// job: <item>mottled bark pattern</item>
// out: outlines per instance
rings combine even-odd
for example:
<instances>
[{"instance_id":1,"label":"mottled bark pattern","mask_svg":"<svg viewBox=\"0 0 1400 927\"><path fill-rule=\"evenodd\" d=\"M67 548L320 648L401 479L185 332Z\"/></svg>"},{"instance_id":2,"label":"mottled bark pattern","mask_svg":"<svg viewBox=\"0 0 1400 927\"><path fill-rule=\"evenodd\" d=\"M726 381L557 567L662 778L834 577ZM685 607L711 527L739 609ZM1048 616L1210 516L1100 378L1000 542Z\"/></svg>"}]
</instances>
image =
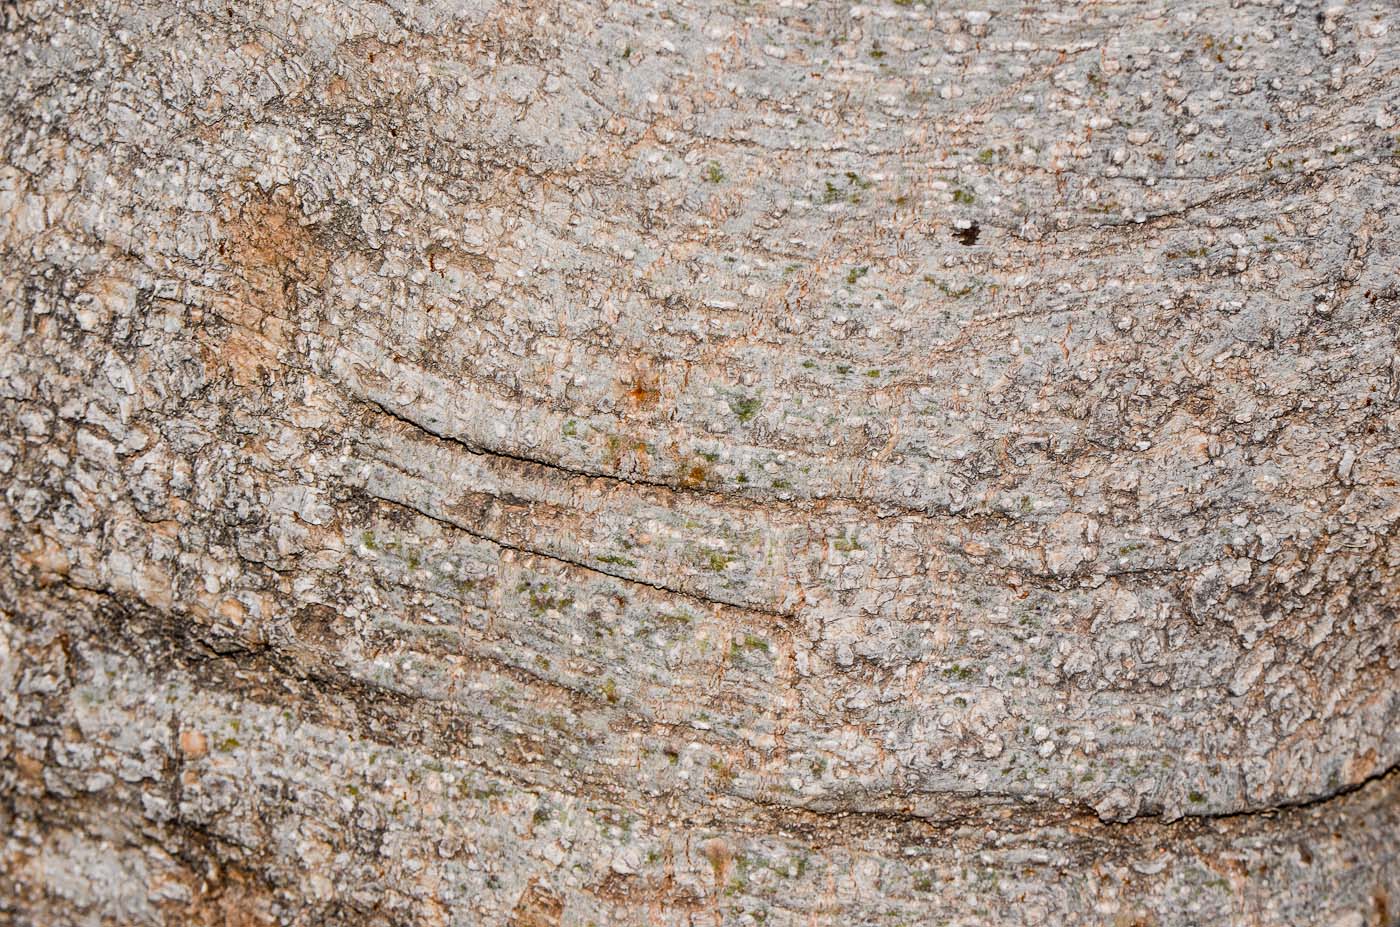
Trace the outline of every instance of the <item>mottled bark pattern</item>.
<instances>
[{"instance_id":1,"label":"mottled bark pattern","mask_svg":"<svg viewBox=\"0 0 1400 927\"><path fill-rule=\"evenodd\" d=\"M21 0L0 5L0 475L0 917L17 924L1010 925L1389 925L1400 902L1400 246L1400 10L1391 2L1004 3L962 9L916 2L469 2L465 0Z\"/></svg>"}]
</instances>

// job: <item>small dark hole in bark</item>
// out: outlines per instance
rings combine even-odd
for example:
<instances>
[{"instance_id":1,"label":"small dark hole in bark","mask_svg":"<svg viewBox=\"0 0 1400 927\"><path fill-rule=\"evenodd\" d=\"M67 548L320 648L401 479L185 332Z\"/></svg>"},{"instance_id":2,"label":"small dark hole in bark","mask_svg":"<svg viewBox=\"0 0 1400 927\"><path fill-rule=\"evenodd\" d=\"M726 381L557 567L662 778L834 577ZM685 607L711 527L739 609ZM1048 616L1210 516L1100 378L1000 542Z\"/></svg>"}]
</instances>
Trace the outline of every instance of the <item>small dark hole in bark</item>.
<instances>
[{"instance_id":1,"label":"small dark hole in bark","mask_svg":"<svg viewBox=\"0 0 1400 927\"><path fill-rule=\"evenodd\" d=\"M966 246L971 246L977 243L980 232L980 226L974 222L968 228L955 230L954 235L957 240L962 244Z\"/></svg>"}]
</instances>

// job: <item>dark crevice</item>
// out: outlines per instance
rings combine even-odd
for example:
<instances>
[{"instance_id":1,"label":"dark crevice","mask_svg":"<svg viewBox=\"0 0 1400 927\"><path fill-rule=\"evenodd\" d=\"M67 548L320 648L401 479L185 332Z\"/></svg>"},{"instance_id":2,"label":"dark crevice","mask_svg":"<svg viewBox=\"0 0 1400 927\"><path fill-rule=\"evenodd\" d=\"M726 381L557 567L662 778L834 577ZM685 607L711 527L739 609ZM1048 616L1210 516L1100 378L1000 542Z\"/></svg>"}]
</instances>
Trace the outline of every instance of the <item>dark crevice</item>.
<instances>
[{"instance_id":1,"label":"dark crevice","mask_svg":"<svg viewBox=\"0 0 1400 927\"><path fill-rule=\"evenodd\" d=\"M566 782L525 774L531 771L494 763L467 744L472 727L481 718L460 713L461 706L382 686L342 673L331 656L305 649L300 653L276 647L227 654L212 653L197 634L199 628L169 613L105 592L65 586L60 603L94 617L106 634L90 629L84 640L103 642L92 645L135 659L161 680L180 673L206 691L269 706L293 709L307 721L388 747L421 751L471 767L523 790L598 798L642 814L654 823L704 827L713 821L712 808L695 804L695 796L671 795L663 805L639 806L639 796L626 792L611 769L575 770ZM1123 822L1104 822L1086 808L974 793L926 793L942 799L937 817L891 808L802 807L758 795L725 793L744 807L726 822L732 833L759 836L783 833L804 837L815 847L850 845L873 840L908 845L967 838L966 827L988 826L1023 834L1061 826L1089 840L1130 832L1145 840L1200 833L1227 822L1305 813L1360 792L1393 786L1400 773L1400 763L1328 795L1278 806L1217 814L1193 814L1171 822L1149 813ZM681 726L657 723L652 733L692 738L697 732ZM72 594L98 598L98 603L71 601ZM1019 824L1009 824L1005 812L1017 808Z\"/></svg>"},{"instance_id":2,"label":"dark crevice","mask_svg":"<svg viewBox=\"0 0 1400 927\"><path fill-rule=\"evenodd\" d=\"M426 507L381 495L366 488L364 492L371 498L385 504L408 511L441 525L464 533L475 539L505 550L550 561L593 574L644 587L669 595L685 598L707 608L717 607L764 615L787 624L797 621L796 613L738 601L728 601L714 598L689 590L613 572L537 548L521 547L480 531L458 520L428 511Z\"/></svg>"},{"instance_id":3,"label":"dark crevice","mask_svg":"<svg viewBox=\"0 0 1400 927\"><path fill-rule=\"evenodd\" d=\"M554 461L494 449L433 427L345 384L330 380L340 386L346 395L421 434L464 450L477 457L544 469L577 480L597 480L617 484L649 488L699 499L717 507L732 508L737 504L752 503L786 512L803 512L803 503L816 509L833 504L846 505L865 513L872 513L881 518L900 516L924 520L952 520L965 523L996 522L1019 528L1025 524L1000 512L953 511L932 506L913 506L894 500L832 494L811 495L795 500L784 500L749 489L736 493L656 479L570 467Z\"/></svg>"}]
</instances>

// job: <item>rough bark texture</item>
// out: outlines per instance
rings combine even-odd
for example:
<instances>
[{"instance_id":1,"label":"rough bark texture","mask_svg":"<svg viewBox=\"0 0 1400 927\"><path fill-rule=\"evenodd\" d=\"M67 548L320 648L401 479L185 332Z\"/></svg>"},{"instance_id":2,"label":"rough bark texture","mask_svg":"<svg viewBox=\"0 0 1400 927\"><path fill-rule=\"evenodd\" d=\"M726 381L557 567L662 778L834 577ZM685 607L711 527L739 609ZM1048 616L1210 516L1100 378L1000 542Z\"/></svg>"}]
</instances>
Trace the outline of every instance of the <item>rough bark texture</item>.
<instances>
[{"instance_id":1,"label":"rough bark texture","mask_svg":"<svg viewBox=\"0 0 1400 927\"><path fill-rule=\"evenodd\" d=\"M1400 14L1393 2L996 3L970 11L916 3L371 0L10 0L0 41L0 473L0 918L15 924L845 924L1386 925L1400 902L1400 528L1398 77Z\"/></svg>"}]
</instances>

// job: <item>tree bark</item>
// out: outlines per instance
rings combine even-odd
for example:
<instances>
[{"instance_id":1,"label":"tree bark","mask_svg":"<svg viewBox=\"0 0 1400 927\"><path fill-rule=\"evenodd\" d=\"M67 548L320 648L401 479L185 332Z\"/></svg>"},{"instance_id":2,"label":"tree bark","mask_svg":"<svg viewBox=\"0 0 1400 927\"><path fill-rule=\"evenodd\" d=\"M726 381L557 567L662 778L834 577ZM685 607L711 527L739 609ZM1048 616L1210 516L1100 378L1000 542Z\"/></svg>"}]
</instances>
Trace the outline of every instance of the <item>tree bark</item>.
<instances>
[{"instance_id":1,"label":"tree bark","mask_svg":"<svg viewBox=\"0 0 1400 927\"><path fill-rule=\"evenodd\" d=\"M1393 3L992 4L972 11L898 0L865 6L794 0L613 2L22 0L1 5L0 541L0 916L15 924L1010 925L1389 925L1400 902L1400 443L1399 13Z\"/></svg>"}]
</instances>

